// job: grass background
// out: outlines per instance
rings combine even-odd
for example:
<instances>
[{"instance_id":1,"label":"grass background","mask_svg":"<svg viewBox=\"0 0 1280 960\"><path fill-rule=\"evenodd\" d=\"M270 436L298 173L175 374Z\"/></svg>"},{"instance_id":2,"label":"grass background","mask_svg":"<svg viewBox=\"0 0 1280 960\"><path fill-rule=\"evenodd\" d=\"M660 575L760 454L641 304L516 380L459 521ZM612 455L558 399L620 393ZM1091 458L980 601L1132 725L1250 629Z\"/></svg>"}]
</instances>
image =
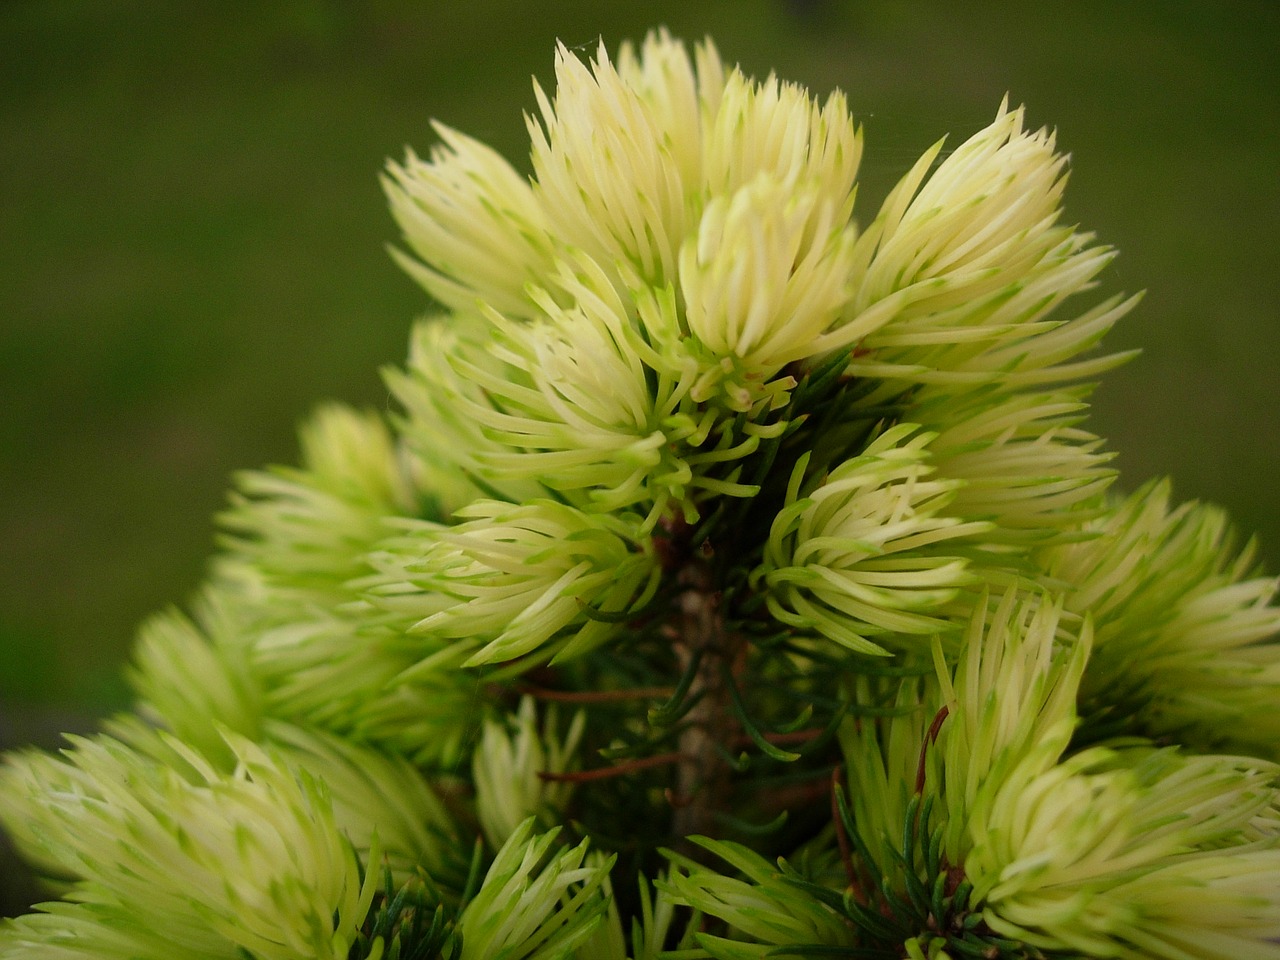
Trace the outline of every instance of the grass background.
<instances>
[{"instance_id":1,"label":"grass background","mask_svg":"<svg viewBox=\"0 0 1280 960\"><path fill-rule=\"evenodd\" d=\"M655 0L648 2L469 0L465 3L320 0L186 4L121 0L9 0L0 6L0 578L0 744L50 742L59 727L83 725L126 701L119 675L136 624L151 611L188 597L200 578L231 471L295 458L294 424L325 397L386 406L377 368L403 357L410 320L428 304L391 263L383 247L396 236L376 179L385 158L430 147L432 116L491 142L519 164L528 150L520 112L533 107L530 74L549 82L555 38L588 52L602 35L610 48L658 23L689 39L714 35L726 60L809 84L816 92L844 88L866 133L862 217L938 134L960 140L989 120L1005 92L1028 106L1032 124L1053 124L1074 160L1066 214L1123 252L1103 280L1108 291L1148 289L1148 298L1109 341L1116 349L1144 345L1145 356L1109 378L1097 398L1094 427L1119 449L1125 487L1171 472L1179 494L1227 504L1246 530L1259 530L1272 571L1280 568L1280 515L1272 502L1280 448L1280 347L1277 287L1280 4L1135 0L937 5L907 0Z\"/></svg>"}]
</instances>

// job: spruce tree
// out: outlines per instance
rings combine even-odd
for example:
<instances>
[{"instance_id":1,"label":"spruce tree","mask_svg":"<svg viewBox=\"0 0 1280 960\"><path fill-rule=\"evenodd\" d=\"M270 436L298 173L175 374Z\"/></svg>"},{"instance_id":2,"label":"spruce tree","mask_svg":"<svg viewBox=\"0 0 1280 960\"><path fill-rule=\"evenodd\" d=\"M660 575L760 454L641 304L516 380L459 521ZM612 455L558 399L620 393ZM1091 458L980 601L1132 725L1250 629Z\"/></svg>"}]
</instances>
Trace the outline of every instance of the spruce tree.
<instances>
[{"instance_id":1,"label":"spruce tree","mask_svg":"<svg viewBox=\"0 0 1280 960\"><path fill-rule=\"evenodd\" d=\"M1096 348L1137 297L1094 295L1115 253L1062 221L1066 160L1008 104L964 143L927 150L866 222L854 215L862 134L840 92L820 102L798 86L726 68L709 41L691 49L661 33L586 63L561 46L554 91L537 90L529 179L482 143L441 125L432 152L388 165L384 183L404 240L396 256L437 305L414 329L407 364L385 374L396 408L390 415L325 405L302 430L302 465L239 475L206 587L188 610L162 612L143 627L130 673L137 707L60 752L11 754L0 773L0 819L60 897L0 927L0 958L54 960L743 960L756 957L903 958L1153 957L1184 960L1280 957L1279 615L1269 580L1214 506L1175 503L1165 481L1119 496L1108 449L1087 427L1092 382L1125 358Z\"/></svg>"}]
</instances>

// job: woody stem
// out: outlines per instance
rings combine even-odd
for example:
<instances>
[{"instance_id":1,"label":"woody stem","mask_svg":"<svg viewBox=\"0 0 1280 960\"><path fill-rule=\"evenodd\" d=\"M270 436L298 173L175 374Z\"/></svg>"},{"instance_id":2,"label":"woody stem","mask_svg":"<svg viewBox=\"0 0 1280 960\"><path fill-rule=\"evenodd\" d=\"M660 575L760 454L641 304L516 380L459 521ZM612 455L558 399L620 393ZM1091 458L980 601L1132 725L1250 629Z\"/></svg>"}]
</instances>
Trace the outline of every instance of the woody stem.
<instances>
[{"instance_id":1,"label":"woody stem","mask_svg":"<svg viewBox=\"0 0 1280 960\"><path fill-rule=\"evenodd\" d=\"M726 630L718 594L713 588L710 572L704 563L696 560L681 571L680 579L685 588L679 598L679 633L675 648L682 668L688 669L696 658L697 668L689 694L697 700L685 717L686 725L679 737L675 788L671 798L674 809L672 827L676 836L715 835L715 814L728 809L732 787L730 767L724 755L741 733L731 707L729 678L741 669L745 648L743 637Z\"/></svg>"}]
</instances>

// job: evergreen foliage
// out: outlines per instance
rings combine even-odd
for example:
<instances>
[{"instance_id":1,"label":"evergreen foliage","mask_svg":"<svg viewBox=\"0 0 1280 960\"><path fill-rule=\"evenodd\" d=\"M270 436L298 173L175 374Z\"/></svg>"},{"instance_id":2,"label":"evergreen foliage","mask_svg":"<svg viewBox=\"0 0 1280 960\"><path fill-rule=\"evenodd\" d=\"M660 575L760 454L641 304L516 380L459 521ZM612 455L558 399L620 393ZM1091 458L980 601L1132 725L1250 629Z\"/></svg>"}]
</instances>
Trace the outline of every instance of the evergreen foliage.
<instances>
[{"instance_id":1,"label":"evergreen foliage","mask_svg":"<svg viewBox=\"0 0 1280 960\"><path fill-rule=\"evenodd\" d=\"M389 417L326 405L303 430L302 465L239 475L207 587L190 612L165 611L143 627L131 673L137 709L61 752L13 754L0 772L0 818L60 898L0 927L0 957L234 960L742 960L761 957L929 958L1155 957L1182 960L1280 957L1279 644L1274 589L1214 507L1174 504L1165 482L1116 497L1107 449L1085 421L1092 379L1125 358L1093 350L1136 298L1086 299L1114 254L1060 220L1066 158L1004 103L991 124L952 150L929 149L863 228L854 217L862 136L839 92L820 103L799 87L726 69L710 42L692 50L657 32L612 60L557 51L555 92L538 91L529 181L486 146L444 126L430 155L390 164L384 182L407 249L395 255L441 307L415 327L407 366L386 373L398 410Z\"/></svg>"}]
</instances>

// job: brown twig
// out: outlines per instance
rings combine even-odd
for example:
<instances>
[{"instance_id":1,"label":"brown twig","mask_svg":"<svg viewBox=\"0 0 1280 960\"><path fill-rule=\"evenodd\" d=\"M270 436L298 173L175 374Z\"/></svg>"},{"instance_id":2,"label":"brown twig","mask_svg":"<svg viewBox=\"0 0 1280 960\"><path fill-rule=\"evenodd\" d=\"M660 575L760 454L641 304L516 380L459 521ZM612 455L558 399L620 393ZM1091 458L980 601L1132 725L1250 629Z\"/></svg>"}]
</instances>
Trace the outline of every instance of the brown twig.
<instances>
[{"instance_id":1,"label":"brown twig","mask_svg":"<svg viewBox=\"0 0 1280 960\"><path fill-rule=\"evenodd\" d=\"M813 741L827 731L823 728L811 728L802 730L778 733L762 733L763 738L771 744L777 745L801 744ZM751 737L744 734L737 737L730 743L733 748L749 746L754 743Z\"/></svg>"},{"instance_id":2,"label":"brown twig","mask_svg":"<svg viewBox=\"0 0 1280 960\"><path fill-rule=\"evenodd\" d=\"M545 781L558 782L580 782L622 775L638 770L679 762L689 758L683 753L675 751L623 762L612 766L585 771L566 773L557 773L549 771L539 771L538 776ZM765 740L776 745L783 745L810 742L826 731L819 729L807 729L793 732L764 734ZM729 745L734 748L750 746L754 743L749 736L740 735Z\"/></svg>"},{"instance_id":3,"label":"brown twig","mask_svg":"<svg viewBox=\"0 0 1280 960\"><path fill-rule=\"evenodd\" d=\"M730 807L731 770L722 753L726 745L736 741L741 732L730 705L731 695L728 685L742 668L746 650L745 638L726 629L719 593L714 589L711 571L703 562L693 561L681 571L680 580L686 588L679 598L679 633L674 648L684 668L697 661L696 672L689 691L693 706L685 716L686 724L679 735L678 750L686 758L679 764L673 794L688 801L674 810L672 828L677 837L713 834L717 814Z\"/></svg>"},{"instance_id":4,"label":"brown twig","mask_svg":"<svg viewBox=\"0 0 1280 960\"><path fill-rule=\"evenodd\" d=\"M547 771L539 771L537 776L544 781L578 783L607 779L628 774L639 770L681 762L687 759L683 753L671 752L622 762L611 766L582 771L558 773Z\"/></svg>"},{"instance_id":5,"label":"brown twig","mask_svg":"<svg viewBox=\"0 0 1280 960\"><path fill-rule=\"evenodd\" d=\"M625 690L597 691L565 691L549 689L530 685L523 685L520 691L537 699L558 702L586 704L620 702L631 700L654 699L668 699L675 693L672 687L650 687Z\"/></svg>"}]
</instances>

